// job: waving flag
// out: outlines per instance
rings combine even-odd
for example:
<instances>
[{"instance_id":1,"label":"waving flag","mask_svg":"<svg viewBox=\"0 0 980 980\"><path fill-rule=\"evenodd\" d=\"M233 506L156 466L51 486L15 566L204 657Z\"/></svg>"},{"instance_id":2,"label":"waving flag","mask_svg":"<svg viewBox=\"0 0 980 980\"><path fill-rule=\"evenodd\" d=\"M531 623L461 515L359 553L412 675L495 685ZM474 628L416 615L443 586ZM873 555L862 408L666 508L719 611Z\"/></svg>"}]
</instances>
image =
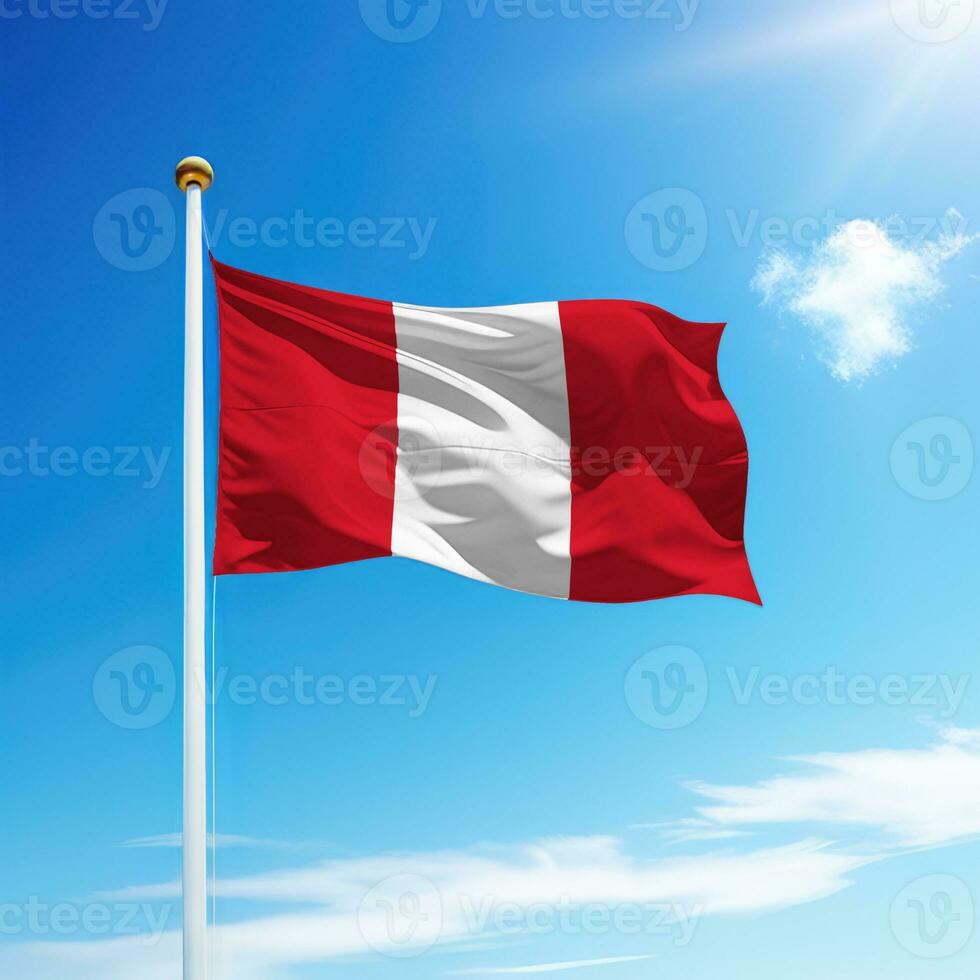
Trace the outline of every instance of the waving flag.
<instances>
[{"instance_id":1,"label":"waving flag","mask_svg":"<svg viewBox=\"0 0 980 980\"><path fill-rule=\"evenodd\" d=\"M488 308L442 309L379 301L280 282L214 262L220 321L221 377L220 447L215 574L300 570L391 555L423 561L479 580L535 594L597 602L625 602L696 593L719 594L759 602L742 542L748 459L741 427L719 384L716 359L724 324L688 323L656 307L629 301L547 302Z\"/></svg>"}]
</instances>

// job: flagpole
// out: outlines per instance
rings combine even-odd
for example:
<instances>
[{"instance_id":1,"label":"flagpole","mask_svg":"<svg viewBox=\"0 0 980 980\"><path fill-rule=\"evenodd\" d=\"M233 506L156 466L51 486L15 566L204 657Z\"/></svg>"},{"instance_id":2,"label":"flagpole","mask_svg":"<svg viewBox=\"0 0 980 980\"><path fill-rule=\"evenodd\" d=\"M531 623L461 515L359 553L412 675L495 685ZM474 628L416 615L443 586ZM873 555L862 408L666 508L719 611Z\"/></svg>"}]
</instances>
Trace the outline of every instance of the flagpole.
<instances>
[{"instance_id":1,"label":"flagpole","mask_svg":"<svg viewBox=\"0 0 980 980\"><path fill-rule=\"evenodd\" d=\"M183 714L183 816L182 841L183 950L183 980L207 980L207 817L205 631L204 457L203 288L202 219L201 196L214 179L211 165L200 157L186 157L176 168L176 183L186 196L186 245L184 391L183 544L184 575Z\"/></svg>"}]
</instances>

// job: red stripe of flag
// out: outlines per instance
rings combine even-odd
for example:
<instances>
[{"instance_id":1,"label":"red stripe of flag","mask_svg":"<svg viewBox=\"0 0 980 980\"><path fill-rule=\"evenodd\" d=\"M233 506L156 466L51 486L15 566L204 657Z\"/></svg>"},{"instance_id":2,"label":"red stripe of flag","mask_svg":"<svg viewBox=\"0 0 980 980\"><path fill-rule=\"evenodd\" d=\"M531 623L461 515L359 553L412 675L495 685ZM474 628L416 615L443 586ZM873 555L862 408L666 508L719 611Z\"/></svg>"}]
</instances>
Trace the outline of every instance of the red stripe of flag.
<instances>
[{"instance_id":1,"label":"red stripe of flag","mask_svg":"<svg viewBox=\"0 0 980 980\"><path fill-rule=\"evenodd\" d=\"M221 325L221 416L217 534L214 559L215 574L297 570L390 555L397 434L398 376L394 317L391 303L333 293L256 276L213 261Z\"/></svg>"},{"instance_id":2,"label":"red stripe of flag","mask_svg":"<svg viewBox=\"0 0 980 980\"><path fill-rule=\"evenodd\" d=\"M573 461L570 599L621 602L692 593L722 594L760 603L744 549L743 528L748 460L743 431L718 382L717 352L724 325L689 323L653 306L627 301L585 301L559 303L565 357Z\"/></svg>"}]
</instances>

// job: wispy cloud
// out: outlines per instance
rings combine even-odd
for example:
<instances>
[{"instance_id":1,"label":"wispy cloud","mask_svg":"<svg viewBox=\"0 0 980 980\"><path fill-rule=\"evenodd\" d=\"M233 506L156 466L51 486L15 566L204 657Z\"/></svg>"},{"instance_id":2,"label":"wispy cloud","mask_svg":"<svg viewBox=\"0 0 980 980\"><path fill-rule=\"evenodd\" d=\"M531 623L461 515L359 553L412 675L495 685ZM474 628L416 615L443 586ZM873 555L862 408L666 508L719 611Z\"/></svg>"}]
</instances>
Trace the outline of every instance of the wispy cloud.
<instances>
[{"instance_id":1,"label":"wispy cloud","mask_svg":"<svg viewBox=\"0 0 980 980\"><path fill-rule=\"evenodd\" d=\"M702 915L768 911L815 901L848 887L851 874L874 857L838 852L818 839L742 852L724 851L669 858L632 856L618 837L548 838L517 846L480 847L459 851L395 854L322 862L313 866L219 881L218 896L260 903L266 913L215 929L223 978L267 980L288 968L384 951L389 944L393 953L434 942L448 948L495 936L514 939L524 935L540 933L542 919L553 916L555 933L568 931L559 916L573 919L596 909L625 909L640 916L653 941L683 945L691 940ZM73 980L157 980L159 963L135 942L86 943L85 954L73 968ZM404 881L433 896L422 910L437 930L420 929L401 944L388 938L390 909L400 907L399 894L383 894L384 902L365 905L365 898L385 883ZM98 895L101 902L141 903L174 899L180 893L177 881L158 885L132 887ZM53 980L72 944L34 944L31 953L39 968L30 975ZM15 954L0 950L0 977L20 980L22 963ZM169 938L158 946L159 957L170 956L173 946ZM525 930L513 926L513 916L528 916ZM127 970L119 971L114 965L118 957L128 958ZM280 914L267 914L277 903L287 909ZM47 963L55 963L49 975L43 972Z\"/></svg>"},{"instance_id":2,"label":"wispy cloud","mask_svg":"<svg viewBox=\"0 0 980 980\"><path fill-rule=\"evenodd\" d=\"M657 910L660 942L688 942L701 916L767 912L824 899L850 886L858 869L915 848L950 844L980 833L980 730L943 727L926 748L864 750L806 755L794 760L803 770L744 785L689 784L702 801L695 814L671 824L651 824L668 843L710 841L768 827L833 827L832 833L776 846L746 846L746 841L726 840L724 849L684 855L638 854L617 836L556 837L514 845L345 858L219 881L218 896L257 903L261 913L215 929L222 978L267 980L295 967L386 951L388 919L401 893L386 891L391 882L409 881L414 892L432 892L424 911L435 926L390 942L393 952L429 947L458 954L486 941L527 939L532 929L502 930L497 912L506 909L509 923L531 909L536 916L594 908ZM0 949L0 978L58 980L68 972L77 980L157 980L172 975L179 953L179 937L169 932L151 949L138 937L105 941L31 943ZM180 892L176 882L122 889L98 896L104 902L148 902L174 899ZM469 973L537 973L624 961L621 956L601 960L552 962L527 966L470 968ZM841 842L843 828L854 830L852 842ZM365 903L381 887L383 901Z\"/></svg>"},{"instance_id":3,"label":"wispy cloud","mask_svg":"<svg viewBox=\"0 0 980 980\"><path fill-rule=\"evenodd\" d=\"M870 828L883 833L882 843L911 847L944 845L980 834L980 730L943 728L936 743L925 749L872 749L848 753L823 753L799 757L793 760L813 768L809 771L772 778L753 785L715 785L703 782L689 783L690 789L713 803L697 808L703 817L719 828L816 822Z\"/></svg>"},{"instance_id":4,"label":"wispy cloud","mask_svg":"<svg viewBox=\"0 0 980 980\"><path fill-rule=\"evenodd\" d=\"M285 850L298 850L309 845L300 843L258 838L240 835L224 834L213 835L208 834L208 845L223 848L243 848ZM173 848L181 848L182 836L179 832L131 839L121 843L121 847L133 849Z\"/></svg>"},{"instance_id":5,"label":"wispy cloud","mask_svg":"<svg viewBox=\"0 0 980 980\"><path fill-rule=\"evenodd\" d=\"M622 841L613 837L547 839L512 847L476 848L464 851L397 854L319 863L315 866L221 881L217 884L219 897L355 910L364 895L380 881L404 875L433 882L440 896L444 920L443 937L471 935L472 927L499 907L557 907L569 902L578 905L601 904L656 903L677 914L719 913L769 910L816 900L848 886L847 874L866 862L860 855L836 853L819 840L804 840L795 844L740 852L710 852L696 856L644 859L628 854ZM138 902L170 899L180 892L177 881L100 893L102 900Z\"/></svg>"},{"instance_id":6,"label":"wispy cloud","mask_svg":"<svg viewBox=\"0 0 980 980\"><path fill-rule=\"evenodd\" d=\"M446 975L460 976L473 975L513 975L545 973L639 961L654 958L655 954L623 956L540 964L523 966L498 968L477 968L461 970L447 971Z\"/></svg>"},{"instance_id":7,"label":"wispy cloud","mask_svg":"<svg viewBox=\"0 0 980 980\"><path fill-rule=\"evenodd\" d=\"M800 319L816 336L818 354L841 381L861 380L906 354L913 344L909 315L914 309L936 299L945 287L941 275L943 265L978 237L965 234L965 219L952 209L946 214L945 227L935 241L902 240L889 232L889 223L858 219L844 223L803 258L777 249L764 254L751 284L764 302Z\"/></svg>"},{"instance_id":8,"label":"wispy cloud","mask_svg":"<svg viewBox=\"0 0 980 980\"><path fill-rule=\"evenodd\" d=\"M631 825L630 830L652 830L662 839L672 844L724 840L747 836L749 832L747 831L721 827L711 821L699 818L685 818L681 820Z\"/></svg>"}]
</instances>

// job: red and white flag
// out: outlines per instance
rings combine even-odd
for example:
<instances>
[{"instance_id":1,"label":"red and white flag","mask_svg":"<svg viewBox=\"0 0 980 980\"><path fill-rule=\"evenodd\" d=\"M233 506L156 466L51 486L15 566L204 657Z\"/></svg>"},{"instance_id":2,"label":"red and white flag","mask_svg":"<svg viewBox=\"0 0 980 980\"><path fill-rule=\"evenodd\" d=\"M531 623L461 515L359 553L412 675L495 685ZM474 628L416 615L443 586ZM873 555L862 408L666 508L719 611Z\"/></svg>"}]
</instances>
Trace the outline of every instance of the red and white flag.
<instances>
[{"instance_id":1,"label":"red and white flag","mask_svg":"<svg viewBox=\"0 0 980 980\"><path fill-rule=\"evenodd\" d=\"M221 370L220 450L215 574L300 570L390 555L423 561L475 579L530 593L595 602L627 602L702 592L759 601L744 549L743 530L748 460L742 429L718 382L717 351L724 325L688 323L654 306L628 301L546 302L487 308L441 309L379 301L276 281L213 262L219 301Z\"/></svg>"}]
</instances>

